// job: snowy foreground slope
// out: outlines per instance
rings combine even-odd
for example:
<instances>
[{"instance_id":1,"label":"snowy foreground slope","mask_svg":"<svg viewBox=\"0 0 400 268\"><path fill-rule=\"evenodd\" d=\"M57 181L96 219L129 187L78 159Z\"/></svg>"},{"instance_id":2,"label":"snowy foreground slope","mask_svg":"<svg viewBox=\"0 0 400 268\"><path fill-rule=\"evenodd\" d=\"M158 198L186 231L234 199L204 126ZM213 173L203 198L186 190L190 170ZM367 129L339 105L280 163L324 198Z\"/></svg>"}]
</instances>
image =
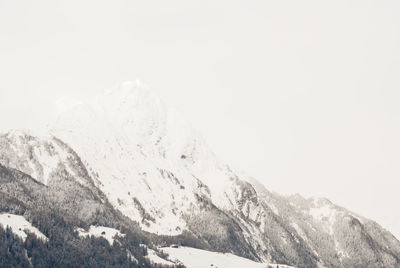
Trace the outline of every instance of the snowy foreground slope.
<instances>
[{"instance_id":1,"label":"snowy foreground slope","mask_svg":"<svg viewBox=\"0 0 400 268\"><path fill-rule=\"evenodd\" d=\"M150 233L145 235L156 241L173 241L213 251L229 252L260 263L279 263L299 267L400 267L400 242L392 235L374 222L333 204L327 199L306 199L298 195L285 197L270 192L256 180L235 171L217 158L204 140L175 110L170 108L149 90L137 83L126 82L87 101L79 103L60 114L56 122L50 124L48 135L39 135L29 132L13 131L0 135L0 176L4 181L0 186L0 196L8 202L0 202L0 208L25 212L32 208L45 206L73 219L75 229L81 227L80 235L93 233L96 225L112 228L123 233L121 227L134 229L137 234L139 228ZM224 259L228 255L215 255Z\"/></svg>"},{"instance_id":2,"label":"snowy foreground slope","mask_svg":"<svg viewBox=\"0 0 400 268\"><path fill-rule=\"evenodd\" d=\"M185 247L181 247L177 248L168 247L160 249L166 253L170 256L168 258L177 262L181 262L188 268L204 268L208 267L223 268L244 268L242 267L251 268L274 268L278 267L285 268L290 268L290 266L282 265L261 263L257 262L231 254L212 252L199 249Z\"/></svg>"}]
</instances>

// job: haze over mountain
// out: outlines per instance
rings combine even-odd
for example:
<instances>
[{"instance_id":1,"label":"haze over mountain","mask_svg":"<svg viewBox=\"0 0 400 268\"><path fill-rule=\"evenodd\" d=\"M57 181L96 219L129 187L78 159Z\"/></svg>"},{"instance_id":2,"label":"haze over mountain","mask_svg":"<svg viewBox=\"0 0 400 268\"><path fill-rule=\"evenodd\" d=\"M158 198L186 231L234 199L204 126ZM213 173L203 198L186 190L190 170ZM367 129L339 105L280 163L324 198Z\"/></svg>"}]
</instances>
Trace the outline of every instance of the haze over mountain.
<instances>
[{"instance_id":1,"label":"haze over mountain","mask_svg":"<svg viewBox=\"0 0 400 268\"><path fill-rule=\"evenodd\" d=\"M182 112L203 135L220 158L258 178L271 190L288 194L300 193L309 196L324 196L367 217L375 219L400 238L400 213L392 205L400 203L399 189L400 133L399 78L400 2L396 0L376 1L355 0L323 1L313 0L257 1L135 1L125 0L103 1L89 0L83 1L2 1L0 5L0 128L4 130L35 127L40 123L47 123L53 112L49 107L53 101L64 96L85 100L116 83L137 77L147 82L166 101Z\"/></svg>"}]
</instances>

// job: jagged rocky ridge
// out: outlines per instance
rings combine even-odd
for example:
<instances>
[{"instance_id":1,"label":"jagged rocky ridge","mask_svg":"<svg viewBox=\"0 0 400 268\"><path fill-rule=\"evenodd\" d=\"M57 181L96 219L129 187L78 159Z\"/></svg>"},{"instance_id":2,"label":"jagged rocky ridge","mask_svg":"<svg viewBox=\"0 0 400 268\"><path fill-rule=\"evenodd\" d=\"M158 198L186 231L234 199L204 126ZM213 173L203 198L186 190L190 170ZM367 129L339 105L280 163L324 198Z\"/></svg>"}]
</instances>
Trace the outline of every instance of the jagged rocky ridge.
<instances>
[{"instance_id":1,"label":"jagged rocky ridge","mask_svg":"<svg viewBox=\"0 0 400 268\"><path fill-rule=\"evenodd\" d=\"M87 102L80 103L61 114L56 123L50 124L49 137L39 137L25 132L11 132L0 136L0 164L32 177L24 180L31 190L24 197L25 192L19 193L2 185L0 194L4 196L1 209L11 209L11 199L26 206L35 202L63 209L67 215L75 215L79 221L90 225L100 213L104 225L112 227L140 228L149 233L181 237L190 235L200 247L212 250L230 252L259 261L280 263L301 267L398 267L400 263L400 243L395 237L375 223L335 205L325 199L305 199L300 196L284 197L270 192L254 179L234 171L216 157L198 133L190 127L176 111L167 107L158 97L138 83L126 82ZM29 198L40 193L40 198Z\"/></svg>"}]
</instances>

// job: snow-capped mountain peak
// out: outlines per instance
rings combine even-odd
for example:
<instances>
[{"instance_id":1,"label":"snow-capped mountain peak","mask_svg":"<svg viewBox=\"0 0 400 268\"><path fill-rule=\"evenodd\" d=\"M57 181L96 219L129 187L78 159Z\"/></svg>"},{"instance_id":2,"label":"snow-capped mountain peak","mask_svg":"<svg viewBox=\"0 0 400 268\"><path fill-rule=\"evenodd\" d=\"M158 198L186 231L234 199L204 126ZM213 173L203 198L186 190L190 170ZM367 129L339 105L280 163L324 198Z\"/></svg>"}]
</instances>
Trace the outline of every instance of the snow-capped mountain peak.
<instances>
[{"instance_id":1,"label":"snow-capped mountain peak","mask_svg":"<svg viewBox=\"0 0 400 268\"><path fill-rule=\"evenodd\" d=\"M90 101L84 102L59 115L57 122L51 126L51 133L65 141L92 167L98 171L98 180L102 189L108 196L113 204L126 215L142 223L144 229L160 233L180 233L184 228L183 216L199 208L197 198L204 195L204 198L212 198L219 204L224 193L220 188L225 186L229 181L224 165L220 164L202 138L179 114L176 110L170 108L151 91L139 83L125 82L97 96Z\"/></svg>"}]
</instances>

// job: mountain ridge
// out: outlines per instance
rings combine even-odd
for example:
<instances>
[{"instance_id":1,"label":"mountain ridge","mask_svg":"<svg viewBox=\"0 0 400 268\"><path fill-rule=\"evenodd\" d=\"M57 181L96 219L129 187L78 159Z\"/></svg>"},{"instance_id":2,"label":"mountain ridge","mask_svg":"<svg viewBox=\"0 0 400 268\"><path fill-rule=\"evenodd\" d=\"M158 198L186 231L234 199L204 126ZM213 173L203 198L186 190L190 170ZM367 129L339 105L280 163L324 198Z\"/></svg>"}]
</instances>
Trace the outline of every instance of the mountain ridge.
<instances>
[{"instance_id":1,"label":"mountain ridge","mask_svg":"<svg viewBox=\"0 0 400 268\"><path fill-rule=\"evenodd\" d=\"M257 180L231 169L228 165L220 161L200 135L173 109L168 108L157 96L138 82L125 82L86 102L80 102L63 112L49 127L48 135L38 137L28 133L16 131L0 135L0 164L22 171L46 186L54 187L61 183L55 191L61 193L63 185L71 189L79 189L80 199L86 200L83 193L89 193L94 197L85 201L128 226L134 226L133 221L144 231L158 235L182 237L188 234L199 244L212 250L230 252L258 261L279 263L300 267L395 267L400 264L400 242L392 235L374 222L333 204L328 199L305 199L299 195L286 197L270 192ZM96 213L91 209L92 216L81 215L79 220L91 225ZM54 199L62 205L74 201ZM73 205L68 205L69 210L74 211Z\"/></svg>"}]
</instances>

